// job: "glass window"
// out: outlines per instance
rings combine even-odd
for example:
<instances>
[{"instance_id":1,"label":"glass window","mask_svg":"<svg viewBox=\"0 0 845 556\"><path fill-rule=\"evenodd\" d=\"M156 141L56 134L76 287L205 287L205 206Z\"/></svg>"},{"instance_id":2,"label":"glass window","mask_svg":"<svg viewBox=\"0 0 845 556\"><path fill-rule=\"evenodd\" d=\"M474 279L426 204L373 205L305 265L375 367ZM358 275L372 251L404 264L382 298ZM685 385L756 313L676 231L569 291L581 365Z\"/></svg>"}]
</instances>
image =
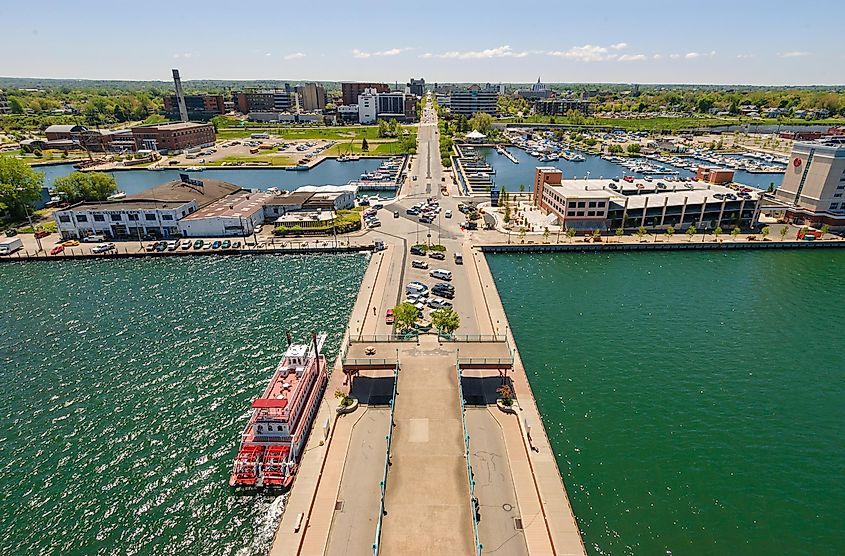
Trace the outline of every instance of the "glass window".
<instances>
[{"instance_id":1,"label":"glass window","mask_svg":"<svg viewBox=\"0 0 845 556\"><path fill-rule=\"evenodd\" d=\"M94 214L93 217L94 221L101 222L105 221L105 216L101 214Z\"/></svg>"},{"instance_id":2,"label":"glass window","mask_svg":"<svg viewBox=\"0 0 845 556\"><path fill-rule=\"evenodd\" d=\"M156 219L156 215L154 214L145 214L145 220L150 221L155 221Z\"/></svg>"},{"instance_id":3,"label":"glass window","mask_svg":"<svg viewBox=\"0 0 845 556\"><path fill-rule=\"evenodd\" d=\"M87 222L87 215L81 214L76 216L76 220L79 222Z\"/></svg>"},{"instance_id":4,"label":"glass window","mask_svg":"<svg viewBox=\"0 0 845 556\"><path fill-rule=\"evenodd\" d=\"M831 209L829 210L834 210L838 208L839 204L840 203L831 203L829 208Z\"/></svg>"},{"instance_id":5,"label":"glass window","mask_svg":"<svg viewBox=\"0 0 845 556\"><path fill-rule=\"evenodd\" d=\"M70 221L70 216L66 215L60 215L59 218L60 222L67 223L71 222Z\"/></svg>"},{"instance_id":6,"label":"glass window","mask_svg":"<svg viewBox=\"0 0 845 556\"><path fill-rule=\"evenodd\" d=\"M567 216L574 216L576 215L576 211L568 211L567 214Z\"/></svg>"},{"instance_id":7,"label":"glass window","mask_svg":"<svg viewBox=\"0 0 845 556\"><path fill-rule=\"evenodd\" d=\"M597 202L593 201L591 203L590 201L588 207L591 208L595 208L597 206Z\"/></svg>"},{"instance_id":8,"label":"glass window","mask_svg":"<svg viewBox=\"0 0 845 556\"><path fill-rule=\"evenodd\" d=\"M173 219L172 215L168 215L166 214L161 216L162 220L173 220Z\"/></svg>"},{"instance_id":9,"label":"glass window","mask_svg":"<svg viewBox=\"0 0 845 556\"><path fill-rule=\"evenodd\" d=\"M578 202L577 208L585 208L586 206L586 202Z\"/></svg>"},{"instance_id":10,"label":"glass window","mask_svg":"<svg viewBox=\"0 0 845 556\"><path fill-rule=\"evenodd\" d=\"M129 213L128 218L130 221L138 221L139 219L139 218L138 214L130 214Z\"/></svg>"},{"instance_id":11,"label":"glass window","mask_svg":"<svg viewBox=\"0 0 845 556\"><path fill-rule=\"evenodd\" d=\"M596 211L588 211L587 214L587 216L596 216Z\"/></svg>"},{"instance_id":12,"label":"glass window","mask_svg":"<svg viewBox=\"0 0 845 556\"><path fill-rule=\"evenodd\" d=\"M583 218L584 214L584 211L578 211L577 214L577 216L582 216Z\"/></svg>"},{"instance_id":13,"label":"glass window","mask_svg":"<svg viewBox=\"0 0 845 556\"><path fill-rule=\"evenodd\" d=\"M114 221L121 221L122 219L122 215L120 214L111 214L111 220Z\"/></svg>"}]
</instances>

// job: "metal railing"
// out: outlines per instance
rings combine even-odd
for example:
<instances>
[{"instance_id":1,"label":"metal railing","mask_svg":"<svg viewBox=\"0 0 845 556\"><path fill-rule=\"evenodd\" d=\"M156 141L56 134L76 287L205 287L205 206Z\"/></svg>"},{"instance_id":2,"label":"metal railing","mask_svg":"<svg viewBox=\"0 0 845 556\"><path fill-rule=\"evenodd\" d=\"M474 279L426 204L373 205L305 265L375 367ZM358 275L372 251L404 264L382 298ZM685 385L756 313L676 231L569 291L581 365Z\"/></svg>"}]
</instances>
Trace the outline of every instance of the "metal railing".
<instances>
[{"instance_id":1,"label":"metal railing","mask_svg":"<svg viewBox=\"0 0 845 556\"><path fill-rule=\"evenodd\" d=\"M475 483L470 456L470 436L468 432L465 414L466 409L464 399L461 378L461 366L459 362L456 365L459 397L461 406L461 417L463 430L466 468L469 486L470 506L472 518L475 549L476 556L481 556L483 545L480 541L478 529L478 505L475 493ZM458 361L460 361L459 352L458 354Z\"/></svg>"},{"instance_id":2,"label":"metal railing","mask_svg":"<svg viewBox=\"0 0 845 556\"><path fill-rule=\"evenodd\" d=\"M398 364L397 359L393 358L343 358L342 363L344 367L349 366L363 366L386 365L394 366Z\"/></svg>"},{"instance_id":3,"label":"metal railing","mask_svg":"<svg viewBox=\"0 0 845 556\"><path fill-rule=\"evenodd\" d=\"M390 342L412 342L416 341L416 334L411 335L405 334L399 335L395 334L367 335L359 334L358 336L350 338L348 343L367 343Z\"/></svg>"},{"instance_id":4,"label":"metal railing","mask_svg":"<svg viewBox=\"0 0 845 556\"><path fill-rule=\"evenodd\" d=\"M390 421L387 435L386 436L386 453L382 479L380 482L380 496L379 513L376 525L375 536L374 542L372 546L373 552L373 556L378 556L380 548L380 540L385 512L385 498L388 472L388 468L390 464L390 453L394 420L395 406L399 369L398 362L394 369L394 382L392 396L390 404Z\"/></svg>"},{"instance_id":5,"label":"metal railing","mask_svg":"<svg viewBox=\"0 0 845 556\"><path fill-rule=\"evenodd\" d=\"M456 342L507 342L507 336L498 334L488 335L449 335L439 334L440 338L445 341Z\"/></svg>"},{"instance_id":6,"label":"metal railing","mask_svg":"<svg viewBox=\"0 0 845 556\"><path fill-rule=\"evenodd\" d=\"M494 358L474 357L458 358L458 365L478 365L501 366L512 366L514 362L514 358L512 357Z\"/></svg>"}]
</instances>

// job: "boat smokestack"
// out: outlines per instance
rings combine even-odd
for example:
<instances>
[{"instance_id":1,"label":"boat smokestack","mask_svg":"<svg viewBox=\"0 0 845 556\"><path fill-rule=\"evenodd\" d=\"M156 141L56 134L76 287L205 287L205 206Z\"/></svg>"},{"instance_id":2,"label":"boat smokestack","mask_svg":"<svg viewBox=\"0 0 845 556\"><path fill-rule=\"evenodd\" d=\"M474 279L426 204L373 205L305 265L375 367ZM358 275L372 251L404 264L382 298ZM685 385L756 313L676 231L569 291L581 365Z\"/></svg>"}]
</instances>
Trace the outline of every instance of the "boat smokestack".
<instances>
[{"instance_id":1,"label":"boat smokestack","mask_svg":"<svg viewBox=\"0 0 845 556\"><path fill-rule=\"evenodd\" d=\"M179 109L180 119L183 122L188 122L188 116L184 94L178 69L172 69L172 74L174 82L178 105Z\"/></svg>"}]
</instances>

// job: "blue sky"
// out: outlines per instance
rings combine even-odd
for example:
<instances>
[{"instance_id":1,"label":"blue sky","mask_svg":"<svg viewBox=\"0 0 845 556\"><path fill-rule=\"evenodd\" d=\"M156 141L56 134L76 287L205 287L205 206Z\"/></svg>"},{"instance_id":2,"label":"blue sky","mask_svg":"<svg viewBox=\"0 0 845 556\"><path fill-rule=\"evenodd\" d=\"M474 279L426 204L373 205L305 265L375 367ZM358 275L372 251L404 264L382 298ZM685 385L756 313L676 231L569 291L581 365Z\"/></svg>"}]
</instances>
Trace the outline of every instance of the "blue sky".
<instances>
[{"instance_id":1,"label":"blue sky","mask_svg":"<svg viewBox=\"0 0 845 556\"><path fill-rule=\"evenodd\" d=\"M764 2L676 1L501 2L497 0L437 2L311 2L167 1L73 1L5 2L0 3L0 20L5 23L0 39L0 76L108 79L168 80L170 67L179 67L184 79L284 79L405 81L412 76L422 76L429 82L527 82L541 77L544 82L605 82L755 84L845 84L845 50L841 43L845 1Z\"/></svg>"}]
</instances>

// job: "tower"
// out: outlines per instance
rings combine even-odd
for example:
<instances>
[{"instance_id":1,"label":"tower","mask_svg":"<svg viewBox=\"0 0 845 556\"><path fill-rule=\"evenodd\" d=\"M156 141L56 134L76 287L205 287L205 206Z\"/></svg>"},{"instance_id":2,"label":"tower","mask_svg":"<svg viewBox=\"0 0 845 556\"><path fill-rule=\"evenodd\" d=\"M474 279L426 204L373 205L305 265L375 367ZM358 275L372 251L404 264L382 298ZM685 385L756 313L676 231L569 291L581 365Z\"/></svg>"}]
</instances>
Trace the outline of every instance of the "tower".
<instances>
[{"instance_id":1,"label":"tower","mask_svg":"<svg viewBox=\"0 0 845 556\"><path fill-rule=\"evenodd\" d=\"M183 91L179 71L178 69L172 69L172 73L175 86L176 93L180 116L180 120L183 122L188 122L188 115Z\"/></svg>"}]
</instances>

